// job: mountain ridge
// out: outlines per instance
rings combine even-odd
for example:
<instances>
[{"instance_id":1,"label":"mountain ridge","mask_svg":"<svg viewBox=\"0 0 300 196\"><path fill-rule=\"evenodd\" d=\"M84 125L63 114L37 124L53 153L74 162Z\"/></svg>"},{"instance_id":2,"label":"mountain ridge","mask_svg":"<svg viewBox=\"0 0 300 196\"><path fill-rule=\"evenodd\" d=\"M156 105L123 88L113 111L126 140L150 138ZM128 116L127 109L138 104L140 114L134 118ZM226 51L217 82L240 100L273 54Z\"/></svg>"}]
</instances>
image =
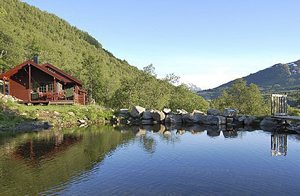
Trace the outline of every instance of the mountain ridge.
<instances>
[{"instance_id":1,"label":"mountain ridge","mask_svg":"<svg viewBox=\"0 0 300 196\"><path fill-rule=\"evenodd\" d=\"M243 77L239 78L233 80L223 84L215 88L199 91L197 93L207 99L213 99L219 96L223 91L231 86L236 80L240 79L244 79L247 83L247 85L251 84L251 83L255 84L259 87L263 94L272 93L276 93L289 92L294 91L300 88L300 60L289 63L279 63Z\"/></svg>"}]
</instances>

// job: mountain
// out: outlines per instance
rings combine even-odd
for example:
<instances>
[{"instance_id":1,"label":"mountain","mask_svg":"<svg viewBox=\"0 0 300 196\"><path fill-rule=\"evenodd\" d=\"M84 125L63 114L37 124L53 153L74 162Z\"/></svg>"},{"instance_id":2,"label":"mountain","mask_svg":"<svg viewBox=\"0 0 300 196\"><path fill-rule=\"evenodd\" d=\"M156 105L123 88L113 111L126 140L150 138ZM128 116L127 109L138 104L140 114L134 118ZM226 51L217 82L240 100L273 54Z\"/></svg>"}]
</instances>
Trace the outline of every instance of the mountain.
<instances>
[{"instance_id":1,"label":"mountain","mask_svg":"<svg viewBox=\"0 0 300 196\"><path fill-rule=\"evenodd\" d=\"M193 91L191 92L196 92L196 93L202 90L201 89L201 88L196 85L192 83L187 83L189 84L186 84L189 90Z\"/></svg>"},{"instance_id":2,"label":"mountain","mask_svg":"<svg viewBox=\"0 0 300 196\"><path fill-rule=\"evenodd\" d=\"M258 85L261 91L266 94L269 93L275 93L292 92L300 88L300 60L294 62L285 64L276 64L270 67L244 77L242 78L249 84L253 83ZM234 80L215 88L201 91L197 93L207 99L211 99L215 98L221 94L223 90L224 90L231 86L235 81Z\"/></svg>"},{"instance_id":3,"label":"mountain","mask_svg":"<svg viewBox=\"0 0 300 196\"><path fill-rule=\"evenodd\" d=\"M39 55L41 64L47 62L52 64L81 80L89 95L98 103L105 106L114 108L127 107L134 105L140 105L146 107L159 109L163 107L171 106L175 108L191 108L195 106L202 107L208 107L208 103L203 98L181 86L174 86L164 80L160 80L140 70L136 67L131 65L125 60L118 59L112 53L108 51L93 37L87 33L71 25L66 21L54 15L27 4L18 0L0 0L0 73L5 71L27 60L32 58L35 53Z\"/></svg>"}]
</instances>

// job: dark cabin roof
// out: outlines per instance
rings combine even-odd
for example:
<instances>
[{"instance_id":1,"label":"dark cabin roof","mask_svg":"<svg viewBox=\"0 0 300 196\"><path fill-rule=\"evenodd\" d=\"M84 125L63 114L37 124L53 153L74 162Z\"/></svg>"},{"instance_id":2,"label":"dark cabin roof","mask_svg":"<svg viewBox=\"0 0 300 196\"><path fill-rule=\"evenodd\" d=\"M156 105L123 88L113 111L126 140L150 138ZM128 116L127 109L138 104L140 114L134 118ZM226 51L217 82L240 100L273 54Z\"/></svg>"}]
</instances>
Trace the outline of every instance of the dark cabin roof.
<instances>
[{"instance_id":1,"label":"dark cabin roof","mask_svg":"<svg viewBox=\"0 0 300 196\"><path fill-rule=\"evenodd\" d=\"M71 80L76 83L80 85L82 85L82 82L74 77L70 75L56 67L51 64L47 63L43 64L42 67L45 67L48 71L49 69L51 70L58 74L68 78L70 80Z\"/></svg>"},{"instance_id":2,"label":"dark cabin roof","mask_svg":"<svg viewBox=\"0 0 300 196\"><path fill-rule=\"evenodd\" d=\"M52 65L49 64L39 65L29 60L19 65L0 75L0 79L8 78L12 76L25 67L25 66L30 65L31 65L49 75L65 83L76 83L82 86L82 83L78 80L66 73ZM55 71L51 71L47 68L50 68Z\"/></svg>"}]
</instances>

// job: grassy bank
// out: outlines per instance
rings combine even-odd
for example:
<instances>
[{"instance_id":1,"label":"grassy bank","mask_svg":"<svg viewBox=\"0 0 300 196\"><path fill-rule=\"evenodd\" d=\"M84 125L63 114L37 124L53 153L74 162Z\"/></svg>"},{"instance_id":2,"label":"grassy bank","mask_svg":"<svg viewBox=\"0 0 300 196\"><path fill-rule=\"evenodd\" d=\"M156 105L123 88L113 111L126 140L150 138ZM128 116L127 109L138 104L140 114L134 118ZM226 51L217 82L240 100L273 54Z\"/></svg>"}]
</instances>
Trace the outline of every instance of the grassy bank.
<instances>
[{"instance_id":1,"label":"grassy bank","mask_svg":"<svg viewBox=\"0 0 300 196\"><path fill-rule=\"evenodd\" d=\"M78 124L78 120L82 120L89 124L101 124L105 123L106 119L110 118L112 114L112 111L96 105L83 106L79 105L53 106L44 106L40 105L36 106L29 106L21 104L8 100L0 99L0 130L13 130L19 125L25 122L32 121L41 121L48 122L55 127L69 127L74 126Z\"/></svg>"}]
</instances>

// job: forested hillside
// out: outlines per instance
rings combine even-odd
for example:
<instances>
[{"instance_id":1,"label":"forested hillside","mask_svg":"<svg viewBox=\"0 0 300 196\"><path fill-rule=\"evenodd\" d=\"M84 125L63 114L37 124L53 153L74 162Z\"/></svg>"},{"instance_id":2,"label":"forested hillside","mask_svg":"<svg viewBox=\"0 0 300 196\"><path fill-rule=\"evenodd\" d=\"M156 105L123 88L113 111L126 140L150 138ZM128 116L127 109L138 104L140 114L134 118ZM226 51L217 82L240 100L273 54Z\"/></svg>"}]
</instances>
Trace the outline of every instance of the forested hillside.
<instances>
[{"instance_id":1,"label":"forested hillside","mask_svg":"<svg viewBox=\"0 0 300 196\"><path fill-rule=\"evenodd\" d=\"M109 52L103 48L101 44L87 33L80 30L54 15L42 11L25 3L15 0L0 0L0 60L1 70L4 71L26 60L31 59L34 54L39 54L41 63L48 62L55 65L83 81L84 84L90 95L100 104L113 108L128 107L132 105L140 105L159 109L163 107L181 108L189 110L196 109L204 109L208 107L208 103L203 98L198 96L190 91L184 86L175 87L166 80L160 80L149 74L137 69L137 68L128 64L125 60L121 60L115 57Z\"/></svg>"}]
</instances>

